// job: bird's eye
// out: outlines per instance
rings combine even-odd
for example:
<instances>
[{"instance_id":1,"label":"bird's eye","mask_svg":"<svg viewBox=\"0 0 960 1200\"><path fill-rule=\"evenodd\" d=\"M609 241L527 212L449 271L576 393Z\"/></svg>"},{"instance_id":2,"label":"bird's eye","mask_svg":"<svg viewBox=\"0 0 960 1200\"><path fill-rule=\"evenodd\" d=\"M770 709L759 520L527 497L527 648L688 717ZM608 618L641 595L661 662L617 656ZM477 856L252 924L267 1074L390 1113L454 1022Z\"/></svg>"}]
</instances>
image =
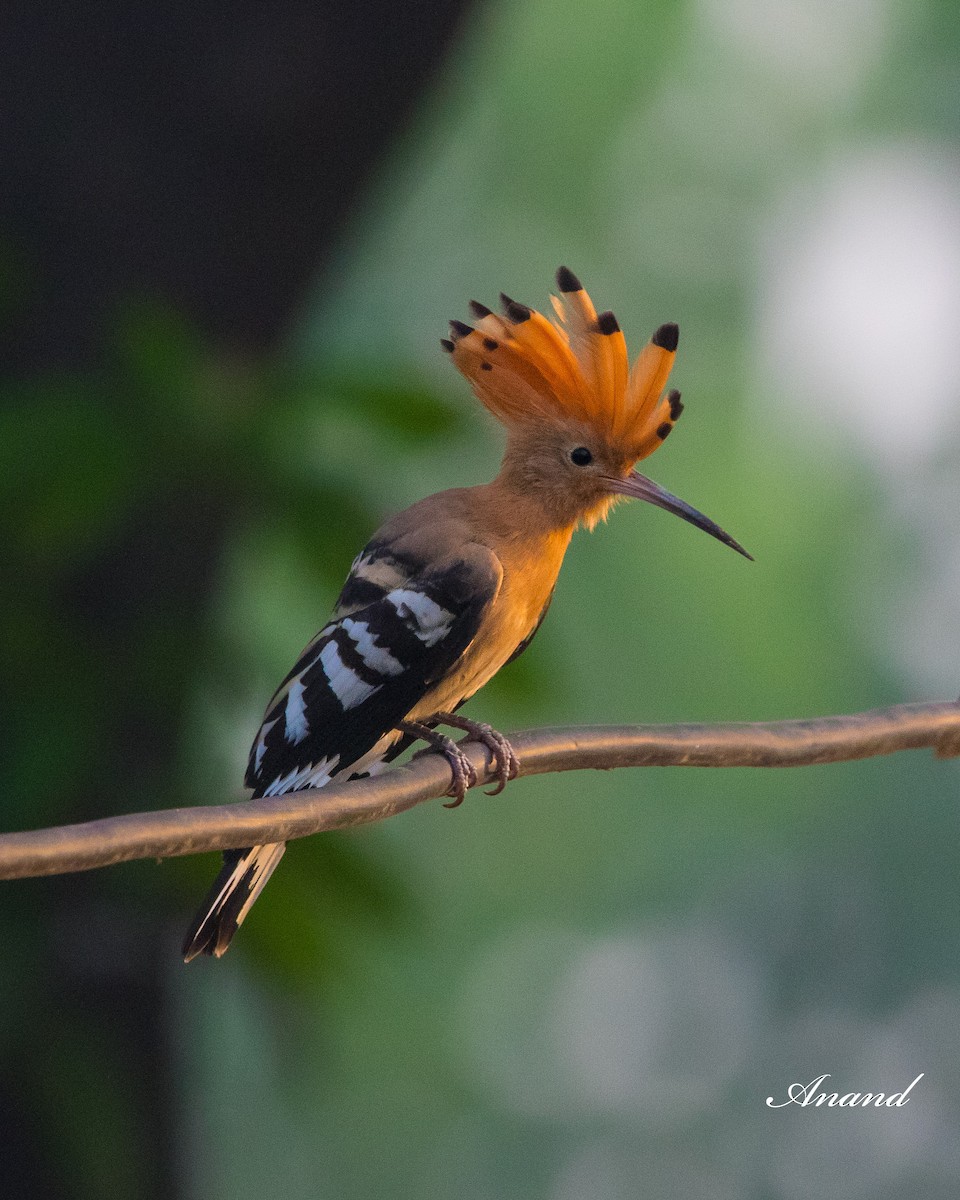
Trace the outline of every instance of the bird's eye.
<instances>
[{"instance_id":1,"label":"bird's eye","mask_svg":"<svg viewBox=\"0 0 960 1200\"><path fill-rule=\"evenodd\" d=\"M570 458L573 463L578 466L585 466L592 462L593 456L589 449L581 446L574 449L570 452Z\"/></svg>"}]
</instances>

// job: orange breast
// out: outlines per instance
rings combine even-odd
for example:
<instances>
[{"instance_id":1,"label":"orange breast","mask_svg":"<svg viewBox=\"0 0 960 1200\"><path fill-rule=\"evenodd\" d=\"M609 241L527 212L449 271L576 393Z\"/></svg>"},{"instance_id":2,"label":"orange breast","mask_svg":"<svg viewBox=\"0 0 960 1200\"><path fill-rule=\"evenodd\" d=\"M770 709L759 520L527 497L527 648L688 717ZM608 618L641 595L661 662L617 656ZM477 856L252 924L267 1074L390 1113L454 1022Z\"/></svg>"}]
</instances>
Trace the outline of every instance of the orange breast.
<instances>
[{"instance_id":1,"label":"orange breast","mask_svg":"<svg viewBox=\"0 0 960 1200\"><path fill-rule=\"evenodd\" d=\"M477 635L452 672L436 685L410 713L412 719L426 717L437 711L451 709L481 688L507 661L518 647L534 630L555 585L572 530L562 530L550 535L527 539L519 537L500 542L494 549L503 566L503 579L499 593L490 608Z\"/></svg>"}]
</instances>

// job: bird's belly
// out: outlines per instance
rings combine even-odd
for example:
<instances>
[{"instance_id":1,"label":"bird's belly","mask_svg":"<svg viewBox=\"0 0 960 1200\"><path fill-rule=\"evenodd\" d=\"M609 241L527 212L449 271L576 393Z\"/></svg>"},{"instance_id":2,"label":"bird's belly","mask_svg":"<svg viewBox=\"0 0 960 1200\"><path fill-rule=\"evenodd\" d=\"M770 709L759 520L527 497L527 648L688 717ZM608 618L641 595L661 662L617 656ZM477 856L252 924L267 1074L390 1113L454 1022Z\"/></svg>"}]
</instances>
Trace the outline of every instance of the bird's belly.
<instances>
[{"instance_id":1,"label":"bird's belly","mask_svg":"<svg viewBox=\"0 0 960 1200\"><path fill-rule=\"evenodd\" d=\"M451 710L480 689L511 657L517 648L535 629L553 586L542 595L531 596L529 602L521 607L510 603L508 597L501 595L489 616L481 635L477 636L448 675L437 683L410 712L409 717L415 720L429 716L438 711Z\"/></svg>"}]
</instances>

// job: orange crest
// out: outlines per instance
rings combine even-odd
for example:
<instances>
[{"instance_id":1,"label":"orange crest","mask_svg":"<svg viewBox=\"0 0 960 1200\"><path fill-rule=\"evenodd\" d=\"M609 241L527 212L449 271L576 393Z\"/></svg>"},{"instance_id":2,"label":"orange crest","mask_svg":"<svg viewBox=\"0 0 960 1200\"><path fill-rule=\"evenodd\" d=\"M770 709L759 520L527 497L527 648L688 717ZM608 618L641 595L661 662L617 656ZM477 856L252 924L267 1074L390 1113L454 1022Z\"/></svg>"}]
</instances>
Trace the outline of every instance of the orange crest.
<instances>
[{"instance_id":1,"label":"orange crest","mask_svg":"<svg viewBox=\"0 0 960 1200\"><path fill-rule=\"evenodd\" d=\"M486 408L508 427L546 420L573 419L591 427L612 444L627 448L634 460L646 457L662 443L682 411L679 391L663 392L674 361L679 331L674 323L659 326L630 369L624 336L612 311L597 314L588 294L570 270L561 266L556 276L560 297L551 297L556 316L552 320L502 294L503 317L474 301L470 305L476 324L451 321L451 339L442 342Z\"/></svg>"}]
</instances>

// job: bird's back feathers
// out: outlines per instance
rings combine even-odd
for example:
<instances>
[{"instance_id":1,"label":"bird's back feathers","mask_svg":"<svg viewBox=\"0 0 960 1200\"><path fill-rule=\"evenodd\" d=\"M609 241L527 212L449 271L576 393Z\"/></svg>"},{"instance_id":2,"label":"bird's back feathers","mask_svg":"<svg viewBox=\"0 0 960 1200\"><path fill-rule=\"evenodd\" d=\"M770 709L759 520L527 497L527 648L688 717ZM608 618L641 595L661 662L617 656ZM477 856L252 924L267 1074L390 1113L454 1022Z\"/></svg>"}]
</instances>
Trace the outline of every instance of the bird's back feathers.
<instances>
[{"instance_id":1,"label":"bird's back feathers","mask_svg":"<svg viewBox=\"0 0 960 1200\"><path fill-rule=\"evenodd\" d=\"M339 598L333 620L311 640L271 700L250 753L245 780L256 798L317 786L370 770L389 758L401 736L396 727L453 668L475 638L501 587L502 567L490 548L462 541L463 532L454 516L440 521L431 536L408 511L383 528L356 559ZM279 861L283 844L225 852L224 865L184 943L185 960L202 953L220 956ZM443 705L427 703L431 713ZM467 680L456 691L470 687Z\"/></svg>"},{"instance_id":2,"label":"bird's back feathers","mask_svg":"<svg viewBox=\"0 0 960 1200\"><path fill-rule=\"evenodd\" d=\"M502 570L488 549L469 546L425 565L398 558L383 538L374 542L357 558L342 594L337 616L310 642L271 701L250 753L246 781L256 796L277 794L305 787L315 787L363 769L366 757L452 668L476 636L484 614L499 590ZM357 608L360 597L368 602Z\"/></svg>"}]
</instances>

